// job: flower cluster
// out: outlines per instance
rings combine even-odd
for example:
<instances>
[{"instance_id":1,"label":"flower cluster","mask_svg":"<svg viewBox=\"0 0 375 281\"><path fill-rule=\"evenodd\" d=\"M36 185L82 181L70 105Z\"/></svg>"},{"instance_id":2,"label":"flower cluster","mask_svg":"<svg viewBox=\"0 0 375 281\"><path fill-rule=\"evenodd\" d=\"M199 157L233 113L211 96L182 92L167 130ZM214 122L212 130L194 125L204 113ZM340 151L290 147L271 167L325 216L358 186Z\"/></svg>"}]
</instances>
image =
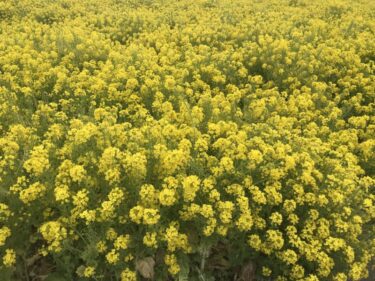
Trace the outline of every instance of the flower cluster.
<instances>
[{"instance_id":1,"label":"flower cluster","mask_svg":"<svg viewBox=\"0 0 375 281\"><path fill-rule=\"evenodd\" d=\"M359 280L368 276L368 269L375 256L375 102L375 78L374 1L324 0L277 0L261 1L239 0L159 0L155 1L83 0L33 0L11 1L0 0L0 273L13 271L14 280L24 279L24 260L37 256L42 264L56 272L43 272L43 276L58 272L64 280L138 280L142 278L162 280L232 280L240 267L253 262L254 273L259 280L334 281Z\"/></svg>"}]
</instances>

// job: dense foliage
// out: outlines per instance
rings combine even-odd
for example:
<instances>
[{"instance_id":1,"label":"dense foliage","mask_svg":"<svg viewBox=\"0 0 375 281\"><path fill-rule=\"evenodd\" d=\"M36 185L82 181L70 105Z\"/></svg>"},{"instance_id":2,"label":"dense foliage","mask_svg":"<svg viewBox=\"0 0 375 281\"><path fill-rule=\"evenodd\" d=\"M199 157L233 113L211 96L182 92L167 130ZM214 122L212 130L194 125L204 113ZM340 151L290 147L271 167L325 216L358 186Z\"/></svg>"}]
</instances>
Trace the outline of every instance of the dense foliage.
<instances>
[{"instance_id":1,"label":"dense foliage","mask_svg":"<svg viewBox=\"0 0 375 281\"><path fill-rule=\"evenodd\" d=\"M375 75L375 0L321 0L180 0L137 1L133 0L0 0L0 281L19 280L65 280L128 281L148 279L161 280L263 280L335 281L358 280L367 277L375 252L375 118L374 111Z\"/></svg>"}]
</instances>

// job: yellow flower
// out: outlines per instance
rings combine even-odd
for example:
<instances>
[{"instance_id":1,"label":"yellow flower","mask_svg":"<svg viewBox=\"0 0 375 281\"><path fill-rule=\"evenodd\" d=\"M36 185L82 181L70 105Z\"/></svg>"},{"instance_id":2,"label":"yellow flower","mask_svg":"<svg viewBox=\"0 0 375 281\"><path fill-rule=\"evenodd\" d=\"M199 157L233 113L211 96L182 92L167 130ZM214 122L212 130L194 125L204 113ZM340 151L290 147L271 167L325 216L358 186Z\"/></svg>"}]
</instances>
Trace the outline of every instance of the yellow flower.
<instances>
[{"instance_id":1,"label":"yellow flower","mask_svg":"<svg viewBox=\"0 0 375 281\"><path fill-rule=\"evenodd\" d=\"M139 192L140 198L143 203L147 205L151 205L151 206L155 204L157 199L157 194L155 189L153 185L147 184L143 184L145 185L142 185Z\"/></svg>"},{"instance_id":2,"label":"yellow flower","mask_svg":"<svg viewBox=\"0 0 375 281\"><path fill-rule=\"evenodd\" d=\"M116 0L94 1L43 1L43 7L34 5L35 0L0 1L0 252L5 266L13 266L11 245L21 239L25 247L55 263L57 258L65 257L81 278L106 280L114 275L122 281L137 280L136 259L164 252L165 265L159 263L154 278L163 280L164 273L183 280L185 269L193 264L195 252L206 252L203 244L235 244L250 252L263 279L306 281L328 280L341 281L365 279L375 255L374 227L375 209L373 166L375 162L373 51L373 1L320 0L256 1L239 0L121 1ZM82 257L72 257L72 247L78 247ZM214 250L207 258L205 269L215 255Z\"/></svg>"},{"instance_id":3,"label":"yellow flower","mask_svg":"<svg viewBox=\"0 0 375 281\"><path fill-rule=\"evenodd\" d=\"M88 190L84 189L80 189L73 197L73 204L79 208L82 209L86 207L89 201L89 199L88 194L89 194Z\"/></svg>"},{"instance_id":4,"label":"yellow flower","mask_svg":"<svg viewBox=\"0 0 375 281\"><path fill-rule=\"evenodd\" d=\"M42 184L39 182L38 182L31 184L29 187L21 191L19 196L21 201L27 204L38 199L39 197L43 196L47 188Z\"/></svg>"},{"instance_id":5,"label":"yellow flower","mask_svg":"<svg viewBox=\"0 0 375 281\"><path fill-rule=\"evenodd\" d=\"M68 202L70 197L69 187L66 185L60 185L62 186L57 186L54 190L55 197L56 201L60 201L64 203Z\"/></svg>"},{"instance_id":6,"label":"yellow flower","mask_svg":"<svg viewBox=\"0 0 375 281\"><path fill-rule=\"evenodd\" d=\"M339 273L335 275L333 279L333 281L346 281L348 280L346 274L343 273Z\"/></svg>"},{"instance_id":7,"label":"yellow flower","mask_svg":"<svg viewBox=\"0 0 375 281\"><path fill-rule=\"evenodd\" d=\"M304 268L300 265L294 265L291 270L290 277L291 275L291 278L295 279L299 279L303 278L304 274Z\"/></svg>"},{"instance_id":8,"label":"yellow flower","mask_svg":"<svg viewBox=\"0 0 375 281\"><path fill-rule=\"evenodd\" d=\"M189 245L187 235L178 232L178 230L175 226L171 225L166 229L164 237L165 241L166 239L168 251L173 252L177 249L182 249L186 251L186 252L190 252L191 248Z\"/></svg>"},{"instance_id":9,"label":"yellow flower","mask_svg":"<svg viewBox=\"0 0 375 281\"><path fill-rule=\"evenodd\" d=\"M276 212L275 212L271 214L270 217L271 223L275 225L280 225L282 222L282 215L280 213Z\"/></svg>"},{"instance_id":10,"label":"yellow flower","mask_svg":"<svg viewBox=\"0 0 375 281\"><path fill-rule=\"evenodd\" d=\"M203 230L203 234L208 237L209 236L211 236L214 232L217 225L217 220L214 218L210 218L207 223Z\"/></svg>"},{"instance_id":11,"label":"yellow flower","mask_svg":"<svg viewBox=\"0 0 375 281\"><path fill-rule=\"evenodd\" d=\"M294 200L290 200L288 199L284 201L283 206L283 210L284 210L288 213L290 213L294 211L296 207L296 202Z\"/></svg>"},{"instance_id":12,"label":"yellow flower","mask_svg":"<svg viewBox=\"0 0 375 281\"><path fill-rule=\"evenodd\" d=\"M262 269L262 275L268 277L272 274L272 270L270 268L263 266Z\"/></svg>"},{"instance_id":13,"label":"yellow flower","mask_svg":"<svg viewBox=\"0 0 375 281\"><path fill-rule=\"evenodd\" d=\"M154 232L148 232L144 235L143 240L143 244L149 247L154 248L157 246L157 241L156 236L158 235Z\"/></svg>"},{"instance_id":14,"label":"yellow flower","mask_svg":"<svg viewBox=\"0 0 375 281\"><path fill-rule=\"evenodd\" d=\"M129 254L125 256L124 261L127 262L134 260L134 256L131 254Z\"/></svg>"},{"instance_id":15,"label":"yellow flower","mask_svg":"<svg viewBox=\"0 0 375 281\"><path fill-rule=\"evenodd\" d=\"M329 251L337 251L341 249L345 248L346 244L344 240L345 239L330 237L329 236L326 240L325 245Z\"/></svg>"},{"instance_id":16,"label":"yellow flower","mask_svg":"<svg viewBox=\"0 0 375 281\"><path fill-rule=\"evenodd\" d=\"M87 267L85 267L83 274L84 277L88 278L94 276L95 272L95 267L89 266Z\"/></svg>"},{"instance_id":17,"label":"yellow flower","mask_svg":"<svg viewBox=\"0 0 375 281\"><path fill-rule=\"evenodd\" d=\"M0 204L0 221L6 221L12 214L12 213L9 209L8 205L1 203Z\"/></svg>"},{"instance_id":18,"label":"yellow flower","mask_svg":"<svg viewBox=\"0 0 375 281\"><path fill-rule=\"evenodd\" d=\"M45 222L39 229L39 233L40 232L42 236L48 243L49 244L48 249L55 252L59 252L62 250L61 245L62 241L67 238L67 231L65 227L63 227L61 223L56 221Z\"/></svg>"},{"instance_id":19,"label":"yellow flower","mask_svg":"<svg viewBox=\"0 0 375 281\"><path fill-rule=\"evenodd\" d=\"M226 224L231 222L232 218L232 214L234 209L234 204L230 201L226 201L222 202L218 202L218 210L220 211L220 215L219 216L222 222Z\"/></svg>"},{"instance_id":20,"label":"yellow flower","mask_svg":"<svg viewBox=\"0 0 375 281\"><path fill-rule=\"evenodd\" d=\"M127 268L121 272L121 281L135 281L137 280L137 276L135 272L130 270L130 269Z\"/></svg>"},{"instance_id":21,"label":"yellow flower","mask_svg":"<svg viewBox=\"0 0 375 281\"><path fill-rule=\"evenodd\" d=\"M96 244L96 248L99 253L104 253L107 249L106 243L104 241L100 241Z\"/></svg>"},{"instance_id":22,"label":"yellow flower","mask_svg":"<svg viewBox=\"0 0 375 281\"><path fill-rule=\"evenodd\" d=\"M4 226L1 228L0 229L0 247L6 244L5 243L5 242L8 237L10 237L11 233L11 231L8 227Z\"/></svg>"},{"instance_id":23,"label":"yellow flower","mask_svg":"<svg viewBox=\"0 0 375 281\"><path fill-rule=\"evenodd\" d=\"M250 186L249 189L250 192L252 196L251 195L251 200L259 204L266 204L267 200L264 194L259 188L260 187L254 186Z\"/></svg>"},{"instance_id":24,"label":"yellow flower","mask_svg":"<svg viewBox=\"0 0 375 281\"><path fill-rule=\"evenodd\" d=\"M180 267L177 261L177 259L175 255L173 254L166 254L164 260L166 264L167 266L168 264L168 270L172 275L176 275L179 271L180 273Z\"/></svg>"},{"instance_id":25,"label":"yellow flower","mask_svg":"<svg viewBox=\"0 0 375 281\"><path fill-rule=\"evenodd\" d=\"M289 264L295 264L297 262L298 258L298 257L295 251L291 250L292 249L288 249L280 253L280 259L286 263Z\"/></svg>"},{"instance_id":26,"label":"yellow flower","mask_svg":"<svg viewBox=\"0 0 375 281\"><path fill-rule=\"evenodd\" d=\"M269 246L274 249L280 249L283 247L284 243L284 241L283 236L281 232L277 230L267 230L266 233L267 238L266 241Z\"/></svg>"},{"instance_id":27,"label":"yellow flower","mask_svg":"<svg viewBox=\"0 0 375 281\"><path fill-rule=\"evenodd\" d=\"M141 223L143 218L144 208L141 206L135 206L130 210L129 215L131 220L136 223L139 224Z\"/></svg>"},{"instance_id":28,"label":"yellow flower","mask_svg":"<svg viewBox=\"0 0 375 281\"><path fill-rule=\"evenodd\" d=\"M167 206L171 206L176 202L177 198L176 199L176 194L175 190L166 188L161 191L160 190L159 196L159 200L161 205Z\"/></svg>"},{"instance_id":29,"label":"yellow flower","mask_svg":"<svg viewBox=\"0 0 375 281\"><path fill-rule=\"evenodd\" d=\"M133 90L138 86L138 82L137 79L133 78L129 78L131 79L127 80L126 84L126 88L132 90Z\"/></svg>"},{"instance_id":30,"label":"yellow flower","mask_svg":"<svg viewBox=\"0 0 375 281\"><path fill-rule=\"evenodd\" d=\"M112 228L109 228L106 233L106 239L111 241L115 240L118 236L117 232Z\"/></svg>"},{"instance_id":31,"label":"yellow flower","mask_svg":"<svg viewBox=\"0 0 375 281\"><path fill-rule=\"evenodd\" d=\"M253 225L253 219L250 212L248 211L244 212L243 211L236 222L236 225L240 231L249 231Z\"/></svg>"},{"instance_id":32,"label":"yellow flower","mask_svg":"<svg viewBox=\"0 0 375 281\"><path fill-rule=\"evenodd\" d=\"M32 151L31 150L31 155L29 159L25 161L23 166L27 172L34 174L36 176L38 176L45 172L50 166L48 151L43 145L39 145L39 146L34 147Z\"/></svg>"},{"instance_id":33,"label":"yellow flower","mask_svg":"<svg viewBox=\"0 0 375 281\"><path fill-rule=\"evenodd\" d=\"M184 179L182 183L183 189L183 193L184 199L186 202L190 202L194 200L198 191L200 187L200 180L197 176L193 175L185 178Z\"/></svg>"},{"instance_id":34,"label":"yellow flower","mask_svg":"<svg viewBox=\"0 0 375 281\"><path fill-rule=\"evenodd\" d=\"M130 242L130 235L121 235L117 237L114 243L114 248L117 250L123 249L127 249Z\"/></svg>"},{"instance_id":35,"label":"yellow flower","mask_svg":"<svg viewBox=\"0 0 375 281\"><path fill-rule=\"evenodd\" d=\"M85 210L79 214L80 218L82 218L86 220L86 224L88 225L96 220L96 210Z\"/></svg>"},{"instance_id":36,"label":"yellow flower","mask_svg":"<svg viewBox=\"0 0 375 281\"><path fill-rule=\"evenodd\" d=\"M227 235L229 228L228 226L218 225L216 229L216 232L220 235L226 237L224 236L228 236Z\"/></svg>"},{"instance_id":37,"label":"yellow flower","mask_svg":"<svg viewBox=\"0 0 375 281\"><path fill-rule=\"evenodd\" d=\"M171 90L173 90L176 84L176 82L172 76L168 76L165 81L165 85L166 89Z\"/></svg>"},{"instance_id":38,"label":"yellow flower","mask_svg":"<svg viewBox=\"0 0 375 281\"><path fill-rule=\"evenodd\" d=\"M12 249L6 249L5 251L5 255L3 257L3 263L6 267L10 267L14 265L16 262L16 254L14 250Z\"/></svg>"},{"instance_id":39,"label":"yellow flower","mask_svg":"<svg viewBox=\"0 0 375 281\"><path fill-rule=\"evenodd\" d=\"M119 253L117 253L115 249L113 249L108 253L106 255L106 259L109 264L117 264L119 260Z\"/></svg>"},{"instance_id":40,"label":"yellow flower","mask_svg":"<svg viewBox=\"0 0 375 281\"><path fill-rule=\"evenodd\" d=\"M224 172L229 173L233 172L234 170L234 164L232 159L228 157L223 157L222 159L221 157L220 163L220 167Z\"/></svg>"},{"instance_id":41,"label":"yellow flower","mask_svg":"<svg viewBox=\"0 0 375 281\"><path fill-rule=\"evenodd\" d=\"M70 176L74 182L79 182L83 181L86 175L86 172L83 166L79 165L74 165L69 171Z\"/></svg>"}]
</instances>

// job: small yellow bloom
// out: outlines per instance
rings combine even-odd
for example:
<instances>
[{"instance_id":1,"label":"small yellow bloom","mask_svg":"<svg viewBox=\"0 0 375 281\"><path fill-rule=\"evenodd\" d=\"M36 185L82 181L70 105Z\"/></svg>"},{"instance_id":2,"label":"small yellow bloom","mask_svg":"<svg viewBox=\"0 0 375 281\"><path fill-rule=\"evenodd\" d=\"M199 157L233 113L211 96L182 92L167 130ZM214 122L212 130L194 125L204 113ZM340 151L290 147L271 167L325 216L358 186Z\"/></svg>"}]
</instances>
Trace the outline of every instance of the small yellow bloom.
<instances>
[{"instance_id":1,"label":"small yellow bloom","mask_svg":"<svg viewBox=\"0 0 375 281\"><path fill-rule=\"evenodd\" d=\"M137 280L137 276L135 272L130 270L130 269L126 268L128 269L123 270L121 273L121 281L135 281Z\"/></svg>"},{"instance_id":2,"label":"small yellow bloom","mask_svg":"<svg viewBox=\"0 0 375 281\"><path fill-rule=\"evenodd\" d=\"M106 259L107 260L109 264L116 264L119 260L119 253L117 253L115 249L112 249L108 254L107 252Z\"/></svg>"},{"instance_id":3,"label":"small yellow bloom","mask_svg":"<svg viewBox=\"0 0 375 281\"><path fill-rule=\"evenodd\" d=\"M263 266L262 269L262 275L268 277L272 274L272 270L270 268Z\"/></svg>"},{"instance_id":4,"label":"small yellow bloom","mask_svg":"<svg viewBox=\"0 0 375 281\"><path fill-rule=\"evenodd\" d=\"M157 234L154 232L147 232L143 238L143 244L144 244L149 247L154 248L157 246L157 242L156 237Z\"/></svg>"},{"instance_id":5,"label":"small yellow bloom","mask_svg":"<svg viewBox=\"0 0 375 281\"><path fill-rule=\"evenodd\" d=\"M6 249L5 254L3 257L3 263L6 267L10 267L16 263L16 254L14 250L12 249Z\"/></svg>"},{"instance_id":6,"label":"small yellow bloom","mask_svg":"<svg viewBox=\"0 0 375 281\"><path fill-rule=\"evenodd\" d=\"M94 276L95 272L95 267L89 266L87 267L86 267L83 273L83 276L87 278Z\"/></svg>"}]
</instances>

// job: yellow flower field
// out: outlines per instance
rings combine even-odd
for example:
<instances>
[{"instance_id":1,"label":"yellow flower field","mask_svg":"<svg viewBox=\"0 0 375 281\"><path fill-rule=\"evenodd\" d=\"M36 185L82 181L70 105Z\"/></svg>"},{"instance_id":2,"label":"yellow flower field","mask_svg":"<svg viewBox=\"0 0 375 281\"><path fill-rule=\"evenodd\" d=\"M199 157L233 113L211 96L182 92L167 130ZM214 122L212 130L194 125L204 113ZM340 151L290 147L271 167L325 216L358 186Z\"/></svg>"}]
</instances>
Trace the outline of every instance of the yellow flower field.
<instances>
[{"instance_id":1,"label":"yellow flower field","mask_svg":"<svg viewBox=\"0 0 375 281\"><path fill-rule=\"evenodd\" d=\"M369 0L64 0L0 0L0 281L133 281L138 280L175 281L353 281L366 279L374 265L375 245L375 1Z\"/></svg>"}]
</instances>

